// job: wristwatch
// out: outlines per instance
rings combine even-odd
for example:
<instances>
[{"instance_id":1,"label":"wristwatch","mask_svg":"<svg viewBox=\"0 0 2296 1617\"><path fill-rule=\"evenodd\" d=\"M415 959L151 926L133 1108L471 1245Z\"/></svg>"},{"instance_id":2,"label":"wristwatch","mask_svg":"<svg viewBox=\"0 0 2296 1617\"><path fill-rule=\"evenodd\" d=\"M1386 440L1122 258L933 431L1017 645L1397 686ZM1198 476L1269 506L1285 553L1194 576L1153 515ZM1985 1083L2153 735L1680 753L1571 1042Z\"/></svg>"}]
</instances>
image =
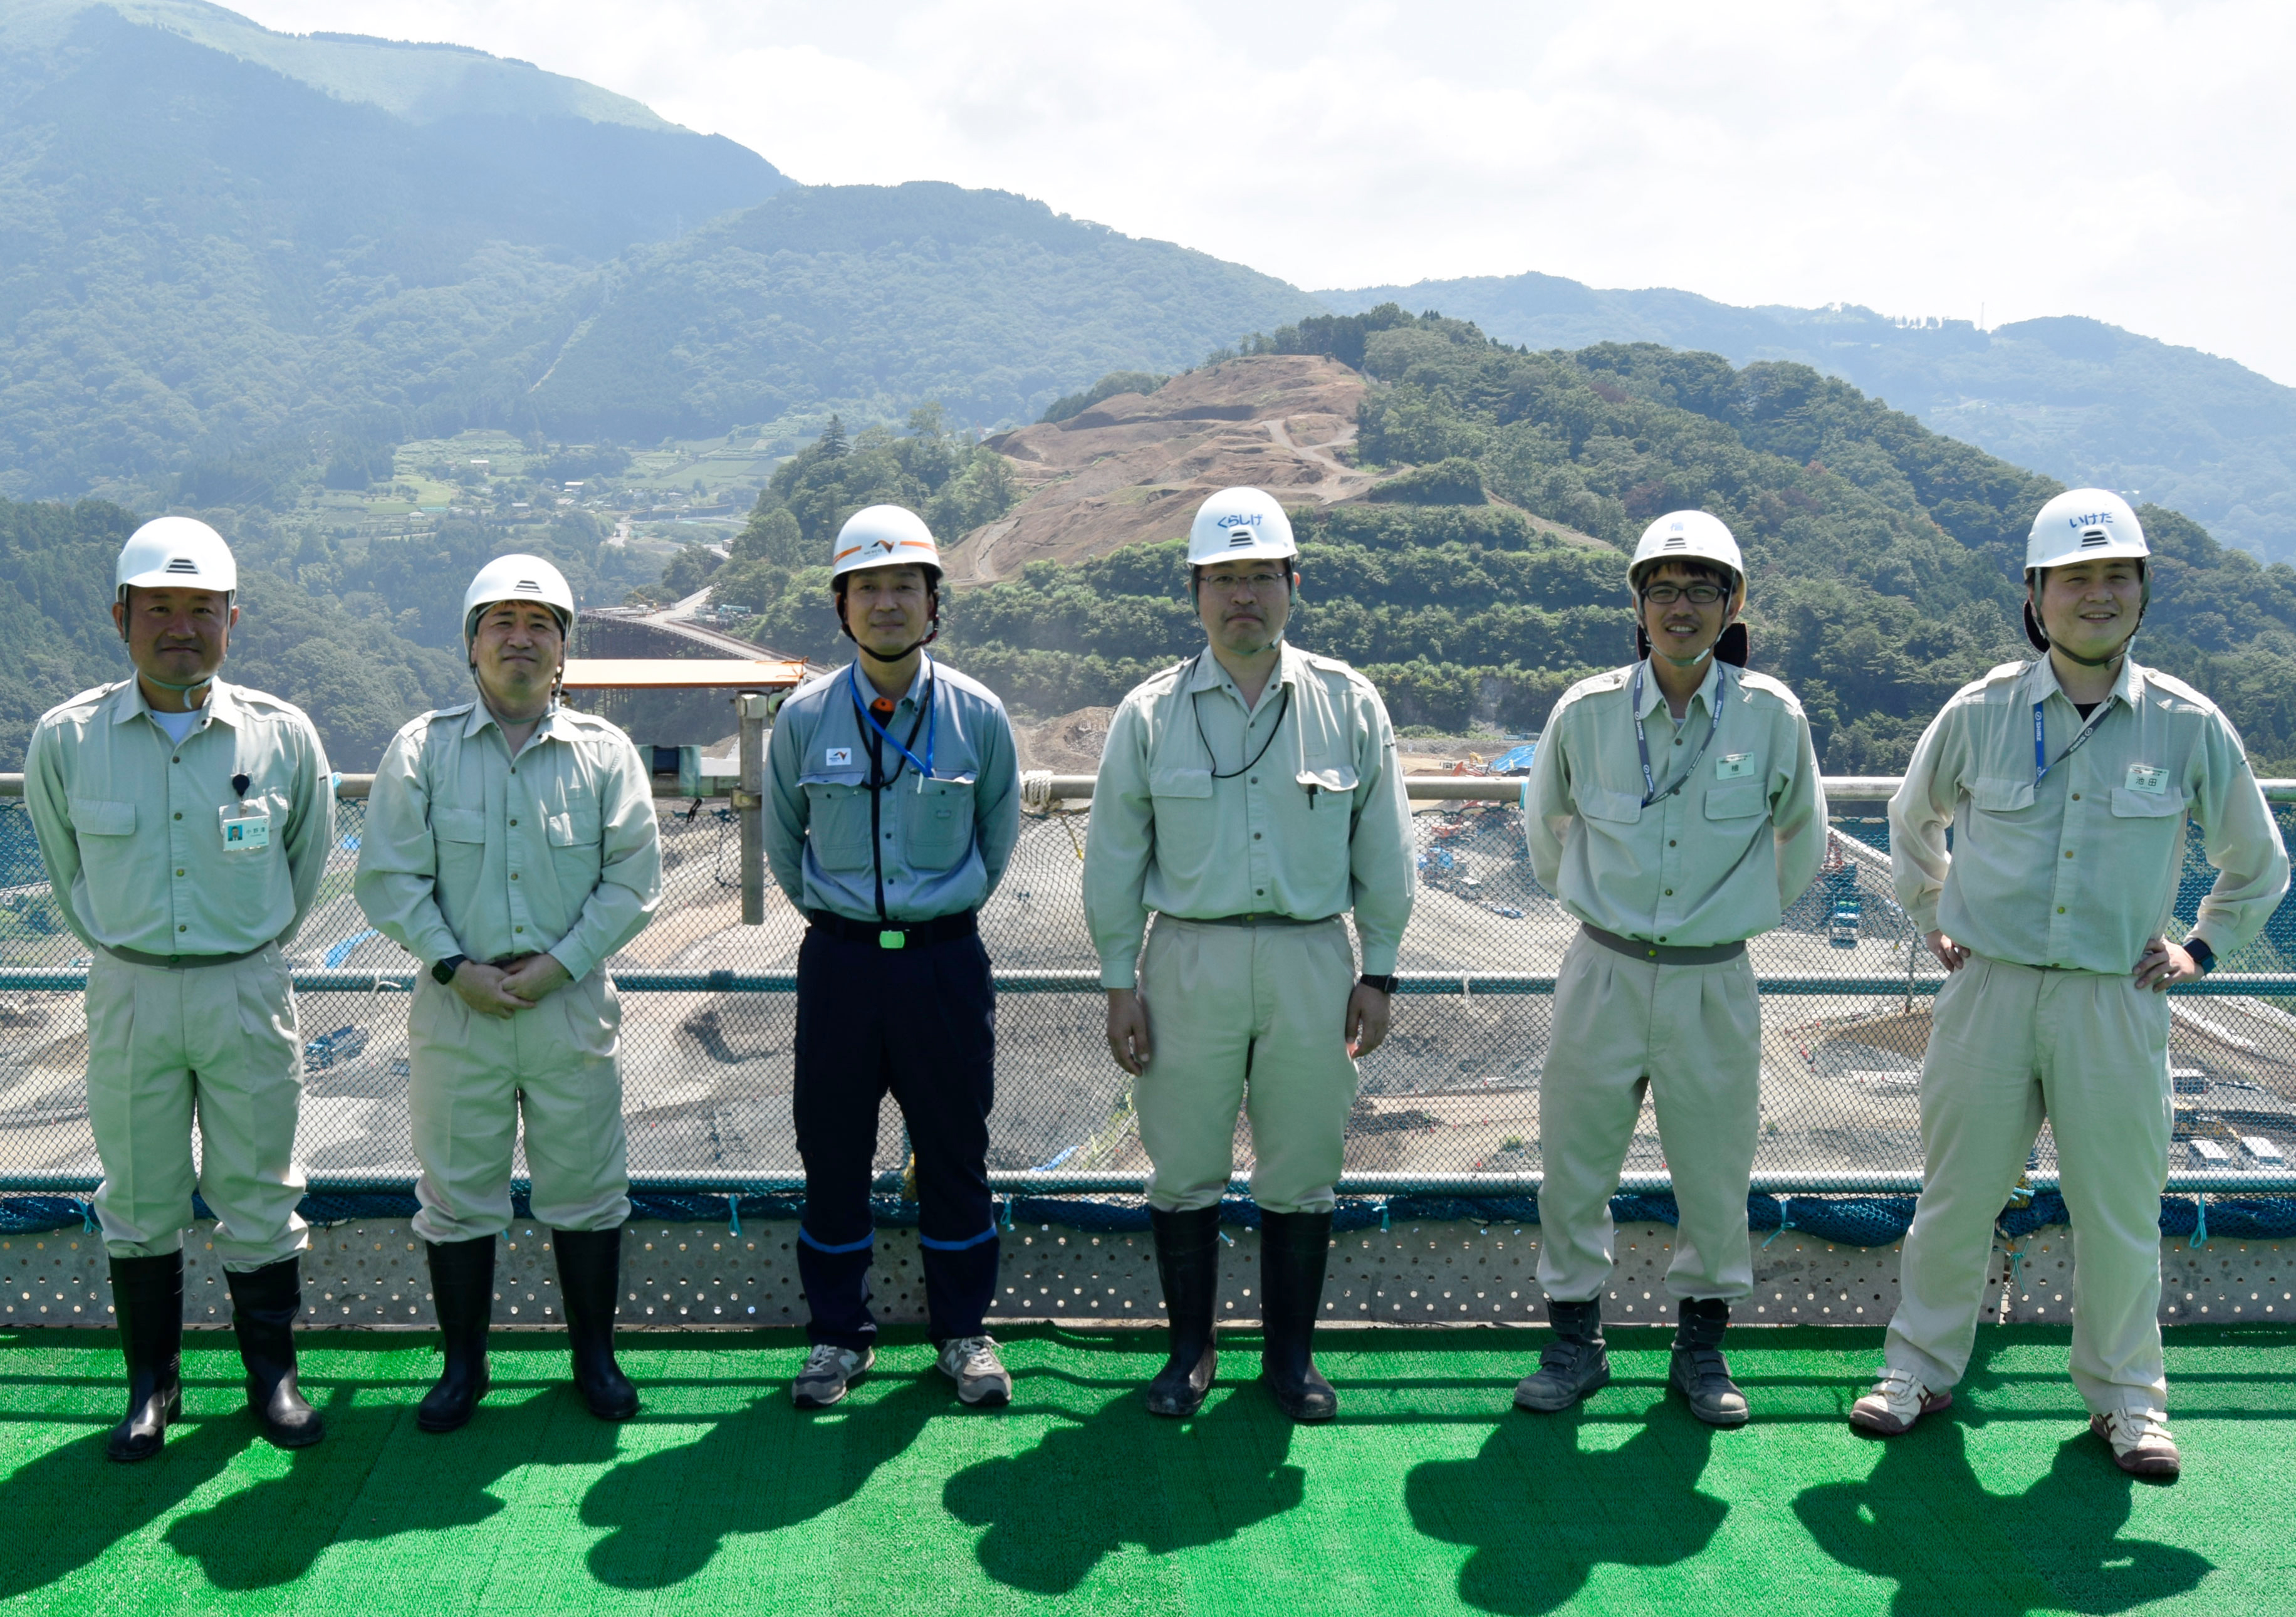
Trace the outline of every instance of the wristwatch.
<instances>
[{"instance_id":1,"label":"wristwatch","mask_svg":"<svg viewBox=\"0 0 2296 1617\"><path fill-rule=\"evenodd\" d=\"M1399 980L1396 974L1377 975L1365 974L1358 979L1362 985L1373 988L1385 994L1391 995L1396 991Z\"/></svg>"},{"instance_id":2,"label":"wristwatch","mask_svg":"<svg viewBox=\"0 0 2296 1617\"><path fill-rule=\"evenodd\" d=\"M430 967L430 973L435 981L442 985L450 985L460 965L465 962L468 956L456 953L442 959Z\"/></svg>"},{"instance_id":3,"label":"wristwatch","mask_svg":"<svg viewBox=\"0 0 2296 1617\"><path fill-rule=\"evenodd\" d=\"M2217 962L2212 948L2203 940L2194 938L2186 940L2182 946L2198 966L2204 976L2216 969Z\"/></svg>"}]
</instances>

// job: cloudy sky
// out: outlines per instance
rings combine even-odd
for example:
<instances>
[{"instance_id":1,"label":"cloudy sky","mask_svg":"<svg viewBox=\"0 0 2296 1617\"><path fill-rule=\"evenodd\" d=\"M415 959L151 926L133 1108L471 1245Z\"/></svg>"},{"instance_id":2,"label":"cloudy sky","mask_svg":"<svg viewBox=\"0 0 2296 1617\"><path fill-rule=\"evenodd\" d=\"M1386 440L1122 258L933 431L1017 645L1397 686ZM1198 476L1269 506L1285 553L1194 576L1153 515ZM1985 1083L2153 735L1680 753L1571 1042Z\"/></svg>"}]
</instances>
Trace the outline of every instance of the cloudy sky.
<instances>
[{"instance_id":1,"label":"cloudy sky","mask_svg":"<svg viewBox=\"0 0 2296 1617\"><path fill-rule=\"evenodd\" d=\"M1653 0L1608 5L1573 0L1421 0L1406 4L1217 0L226 0L268 27L459 42L602 84L693 128L729 135L806 183L943 180L1018 191L1132 234L1178 241L1318 289L1537 269L1605 286L1680 286L1734 303L1860 303L1893 314L2005 321L2076 312L2226 356L2296 385L2296 189L2292 119L2272 113L2296 50L2296 6L2260 0L2114 4Z\"/></svg>"}]
</instances>

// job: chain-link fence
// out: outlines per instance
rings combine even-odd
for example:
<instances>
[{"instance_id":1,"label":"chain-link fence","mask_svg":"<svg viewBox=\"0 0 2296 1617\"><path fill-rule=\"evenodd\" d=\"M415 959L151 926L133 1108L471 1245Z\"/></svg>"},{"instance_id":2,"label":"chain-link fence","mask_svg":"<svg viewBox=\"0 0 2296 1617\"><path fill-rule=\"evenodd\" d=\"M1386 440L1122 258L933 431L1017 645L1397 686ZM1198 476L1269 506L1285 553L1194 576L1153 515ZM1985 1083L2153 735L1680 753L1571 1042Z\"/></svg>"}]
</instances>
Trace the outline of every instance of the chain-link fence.
<instances>
[{"instance_id":1,"label":"chain-link fence","mask_svg":"<svg viewBox=\"0 0 2296 1617\"><path fill-rule=\"evenodd\" d=\"M1388 1045L1366 1059L1348 1130L1349 1186L1495 1194L1535 1186L1540 1165L1538 1079L1548 1049L1554 975L1576 924L1531 877L1512 803L1414 802L1421 888L1400 961L1406 981ZM652 926L612 963L624 1006L625 1105L634 1177L656 1186L774 1189L800 1178L790 1114L794 966L803 921L769 883L767 923L741 925L736 825L722 803L662 802L666 898ZM1851 804L1836 822L1825 870L1751 956L1763 984L1764 1038L1759 1186L1804 1191L1912 1189L1921 1172L1916 1090L1932 995L1942 977L1891 897L1880 806ZM981 913L982 935L999 976L998 1072L989 1165L1010 1187L1136 1189L1146 1170L1124 1076L1106 1055L1097 973L1079 898L1086 806L1029 817L1011 871ZM299 986L306 1078L299 1146L315 1186L403 1188L415 1175L407 1127L406 1011L414 964L369 928L349 892L365 805L345 800L319 905L290 952ZM2284 905L2257 944L2171 1003L2177 1184L2231 1189L2296 1183L2296 905ZM98 1176L86 1102L85 950L57 918L20 801L0 802L0 1184L17 1190L86 1188ZM1647 1107L1627 1162L1630 1186L1663 1186L1663 1151ZM2177 909L2187 923L2212 877L2194 849ZM877 1164L893 1173L906 1159L900 1120L887 1106ZM2054 1146L2045 1132L2034 1165L2038 1184L2054 1178ZM1252 1160L1248 1123L1238 1123L1238 1171Z\"/></svg>"}]
</instances>

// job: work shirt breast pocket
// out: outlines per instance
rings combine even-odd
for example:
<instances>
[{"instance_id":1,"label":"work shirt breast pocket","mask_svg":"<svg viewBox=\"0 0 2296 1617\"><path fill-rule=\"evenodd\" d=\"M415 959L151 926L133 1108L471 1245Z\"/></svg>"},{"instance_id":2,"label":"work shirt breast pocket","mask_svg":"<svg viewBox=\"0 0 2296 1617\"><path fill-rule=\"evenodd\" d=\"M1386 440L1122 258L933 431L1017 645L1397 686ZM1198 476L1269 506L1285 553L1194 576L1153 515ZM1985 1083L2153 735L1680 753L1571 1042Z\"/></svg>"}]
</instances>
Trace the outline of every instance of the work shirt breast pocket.
<instances>
[{"instance_id":1,"label":"work shirt breast pocket","mask_svg":"<svg viewBox=\"0 0 2296 1617\"><path fill-rule=\"evenodd\" d=\"M906 857L911 866L921 872L944 872L962 862L971 851L973 837L975 778L969 776L925 781L920 790L906 780L894 792L901 805Z\"/></svg>"},{"instance_id":2,"label":"work shirt breast pocket","mask_svg":"<svg viewBox=\"0 0 2296 1617\"><path fill-rule=\"evenodd\" d=\"M1286 830L1287 837L1298 837L1300 850L1318 860L1318 868L1346 865L1352 825L1353 795L1358 784L1358 774L1351 762L1337 762L1300 770L1295 777L1306 807L1304 831L1296 825Z\"/></svg>"},{"instance_id":3,"label":"work shirt breast pocket","mask_svg":"<svg viewBox=\"0 0 2296 1617\"><path fill-rule=\"evenodd\" d=\"M2187 799L2172 784L2158 794L2117 787L2110 792L2112 843L2111 856L2114 867L2128 871L2169 869L2188 809Z\"/></svg>"},{"instance_id":4,"label":"work shirt breast pocket","mask_svg":"<svg viewBox=\"0 0 2296 1617\"><path fill-rule=\"evenodd\" d=\"M482 876L486 848L486 816L479 809L433 807L430 817L438 862L436 882L460 901L467 902L474 894Z\"/></svg>"},{"instance_id":5,"label":"work shirt breast pocket","mask_svg":"<svg viewBox=\"0 0 2296 1617\"><path fill-rule=\"evenodd\" d=\"M1154 819L1155 858L1160 869L1176 883L1191 884L1202 882L1218 859L1218 828L1211 770L1193 767L1152 767L1149 782Z\"/></svg>"},{"instance_id":6,"label":"work shirt breast pocket","mask_svg":"<svg viewBox=\"0 0 2296 1617\"><path fill-rule=\"evenodd\" d=\"M871 867L871 793L864 784L866 775L857 770L801 775L798 783L807 797L807 839L817 865L824 871L852 872Z\"/></svg>"},{"instance_id":7,"label":"work shirt breast pocket","mask_svg":"<svg viewBox=\"0 0 2296 1617\"><path fill-rule=\"evenodd\" d=\"M602 868L602 817L599 804L594 800L571 801L560 811L545 814L545 828L554 873L566 891L585 896L596 885Z\"/></svg>"},{"instance_id":8,"label":"work shirt breast pocket","mask_svg":"<svg viewBox=\"0 0 2296 1617\"><path fill-rule=\"evenodd\" d=\"M101 917L119 910L140 881L148 882L149 875L135 870L137 807L135 802L73 796L68 800L70 820L91 901Z\"/></svg>"}]
</instances>

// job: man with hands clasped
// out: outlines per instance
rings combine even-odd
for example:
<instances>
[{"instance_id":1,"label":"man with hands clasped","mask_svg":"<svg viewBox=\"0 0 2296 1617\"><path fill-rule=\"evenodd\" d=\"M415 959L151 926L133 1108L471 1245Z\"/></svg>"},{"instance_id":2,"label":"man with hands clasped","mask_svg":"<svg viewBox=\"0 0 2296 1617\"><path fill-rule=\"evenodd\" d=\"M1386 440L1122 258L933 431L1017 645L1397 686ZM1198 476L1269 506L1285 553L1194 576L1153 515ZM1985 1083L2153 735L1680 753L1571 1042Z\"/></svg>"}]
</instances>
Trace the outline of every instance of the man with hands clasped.
<instances>
[{"instance_id":1,"label":"man with hands clasped","mask_svg":"<svg viewBox=\"0 0 2296 1617\"><path fill-rule=\"evenodd\" d=\"M427 714L401 729L384 753L372 791L354 891L370 922L425 964L409 1014L409 1113L420 1175L414 1230L423 1238L446 1355L445 1373L417 1411L423 1431L447 1432L467 1423L489 1382L486 1350L496 1238L509 1227L513 1144L522 1115L535 1217L550 1226L578 1389L598 1418L627 1419L639 1403L612 1354L622 1227L630 1210L619 1055L619 1007L603 963L644 928L660 897L661 861L648 775L627 735L605 720L561 706L557 699L575 602L563 577L544 559L512 554L488 563L466 592L463 628L479 700Z\"/></svg>"},{"instance_id":2,"label":"man with hands clasped","mask_svg":"<svg viewBox=\"0 0 2296 1617\"><path fill-rule=\"evenodd\" d=\"M2201 975L2254 938L2287 889L2290 870L2280 836L2232 726L2206 697L2128 655L2149 598L2148 547L2135 513L2112 492L2078 488L2047 502L2028 537L2025 629L2040 659L2001 666L1954 695L1922 738L1889 812L1895 880L1900 901L1949 975L1937 997L1921 1088L1925 1185L1903 1247L1900 1302L1886 1335L1883 1376L1849 1416L1860 1430L1890 1437L1946 1406L1969 1360L1989 1268L1995 1226L2046 1119L2051 1125L2077 1252L2070 1374L2122 1470L2160 1479L2177 1475L2182 1458L2165 1422L2166 1384L2160 1325L2159 1211L2172 1132L2167 988ZM2217 879L2183 943L2167 939L2190 820L2199 823Z\"/></svg>"},{"instance_id":3,"label":"man with hands clasped","mask_svg":"<svg viewBox=\"0 0 2296 1617\"><path fill-rule=\"evenodd\" d=\"M1135 1085L1140 1137L1153 1166L1148 1197L1173 1350L1146 1395L1152 1414L1192 1416L1211 1387L1219 1204L1230 1179L1238 1107L1249 1112L1255 1159L1250 1189L1260 1211L1264 1382L1294 1420L1331 1419L1337 1398L1310 1357L1358 1057L1384 1040L1398 951L1414 895L1410 817L1391 726L1375 688L1346 663L1296 650L1283 637L1299 579L1296 542L1283 509L1263 490L1237 488L1204 501L1189 536L1190 588L1209 642L1203 652L1136 687L1113 718L1097 781L1086 858L1084 899L1108 995L1108 1044ZM1360 979L1344 918L1352 910L1363 955Z\"/></svg>"}]
</instances>

